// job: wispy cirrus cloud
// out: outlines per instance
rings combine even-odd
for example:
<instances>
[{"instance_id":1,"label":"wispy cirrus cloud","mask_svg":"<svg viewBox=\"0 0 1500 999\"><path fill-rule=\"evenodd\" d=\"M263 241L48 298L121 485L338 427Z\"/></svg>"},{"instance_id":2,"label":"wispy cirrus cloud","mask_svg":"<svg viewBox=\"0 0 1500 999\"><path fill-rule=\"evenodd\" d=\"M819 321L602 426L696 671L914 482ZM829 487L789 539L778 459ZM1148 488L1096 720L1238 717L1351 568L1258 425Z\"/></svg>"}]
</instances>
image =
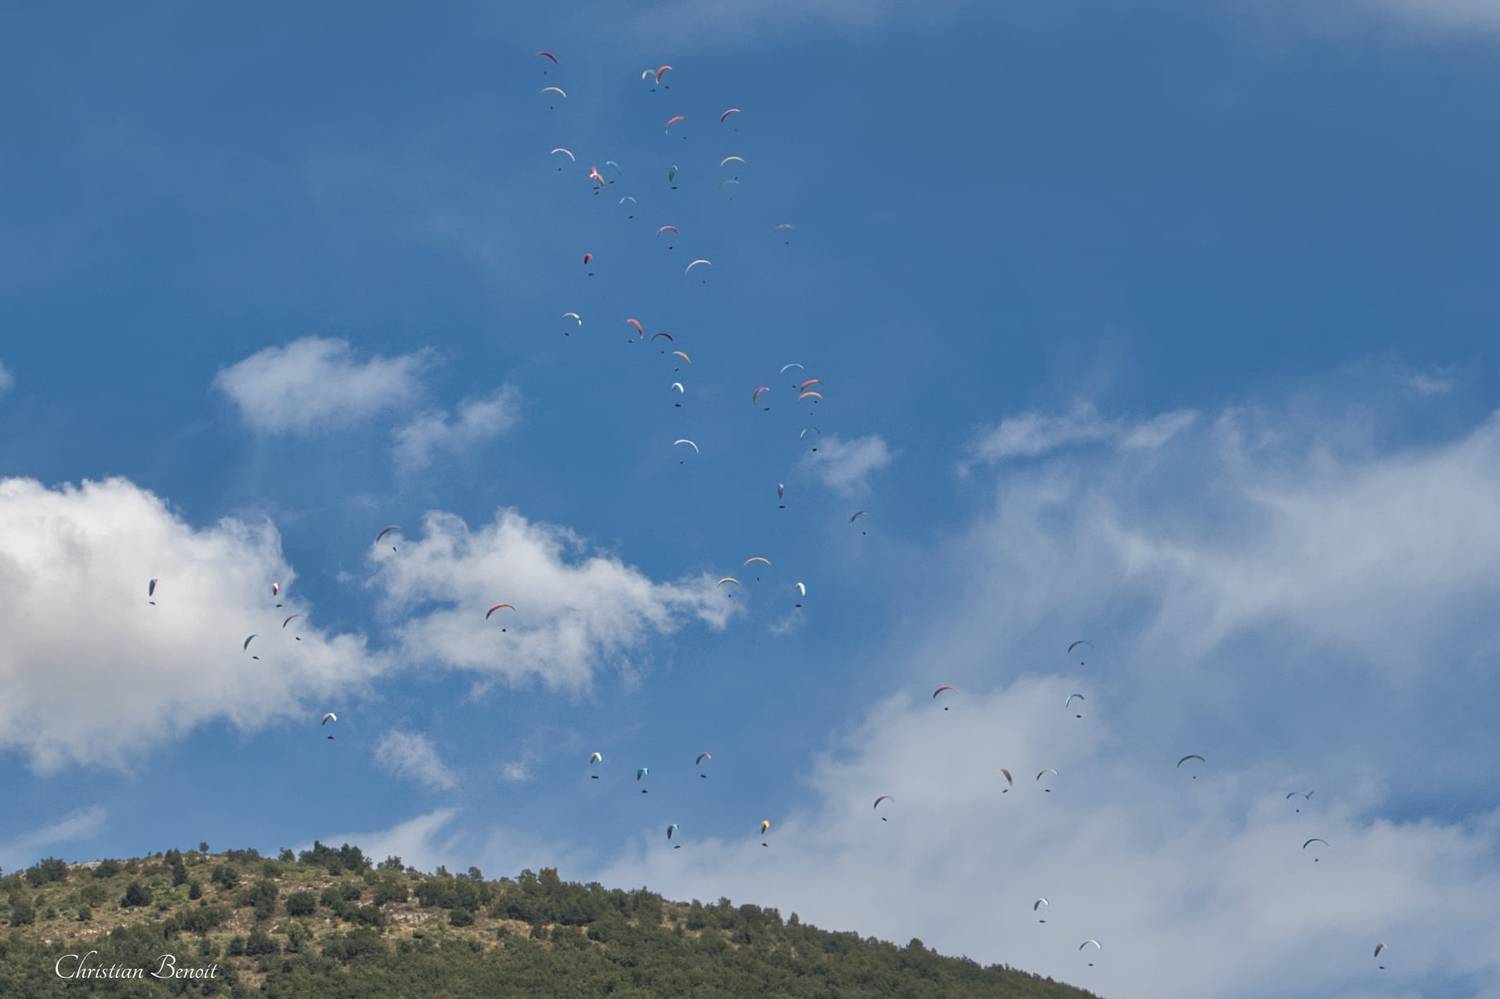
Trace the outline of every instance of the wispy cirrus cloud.
<instances>
[{"instance_id":1,"label":"wispy cirrus cloud","mask_svg":"<svg viewBox=\"0 0 1500 999\"><path fill-rule=\"evenodd\" d=\"M807 451L801 460L803 469L813 474L826 486L845 495L857 494L865 490L872 475L890 465L895 458L895 454L880 435L869 435L847 440L831 433L819 438L817 452Z\"/></svg>"},{"instance_id":2,"label":"wispy cirrus cloud","mask_svg":"<svg viewBox=\"0 0 1500 999\"><path fill-rule=\"evenodd\" d=\"M1038 458L1063 449L1105 443L1124 449L1152 450L1160 447L1197 422L1198 412L1190 409L1180 409L1143 419L1109 418L1102 415L1092 403L1080 402L1064 413L1031 411L1002 419L998 424L980 431L969 444L959 470L966 471L976 465L989 464L1015 459Z\"/></svg>"},{"instance_id":3,"label":"wispy cirrus cloud","mask_svg":"<svg viewBox=\"0 0 1500 999\"><path fill-rule=\"evenodd\" d=\"M397 729L385 733L377 744L375 752L375 761L382 769L399 778L414 780L436 790L452 790L459 785L459 777L444 761L431 739L423 735Z\"/></svg>"},{"instance_id":4,"label":"wispy cirrus cloud","mask_svg":"<svg viewBox=\"0 0 1500 999\"><path fill-rule=\"evenodd\" d=\"M397 466L402 472L412 473L426 469L437 457L458 453L503 435L520 421L521 393L509 384L488 395L462 401L451 414L438 410L425 411L396 430L394 438L394 455Z\"/></svg>"},{"instance_id":5,"label":"wispy cirrus cloud","mask_svg":"<svg viewBox=\"0 0 1500 999\"><path fill-rule=\"evenodd\" d=\"M0 869L13 872L36 863L61 844L95 838L103 831L108 815L107 810L100 806L94 806L73 812L56 821L16 836L0 844Z\"/></svg>"},{"instance_id":6,"label":"wispy cirrus cloud","mask_svg":"<svg viewBox=\"0 0 1500 999\"><path fill-rule=\"evenodd\" d=\"M309 336L281 346L268 347L218 372L213 384L235 404L246 427L266 434L303 434L355 426L385 412L408 404L420 395L422 375L432 362L431 353L425 350L393 357L376 356L361 358L347 340Z\"/></svg>"}]
</instances>

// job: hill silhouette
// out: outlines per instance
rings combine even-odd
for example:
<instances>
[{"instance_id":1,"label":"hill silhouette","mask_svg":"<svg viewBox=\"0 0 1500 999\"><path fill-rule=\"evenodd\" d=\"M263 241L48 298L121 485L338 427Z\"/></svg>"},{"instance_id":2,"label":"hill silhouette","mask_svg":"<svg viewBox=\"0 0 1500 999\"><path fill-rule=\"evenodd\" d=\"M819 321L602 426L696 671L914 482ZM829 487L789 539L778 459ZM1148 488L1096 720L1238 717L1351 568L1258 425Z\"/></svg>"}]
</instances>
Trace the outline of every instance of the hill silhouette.
<instances>
[{"instance_id":1,"label":"hill silhouette","mask_svg":"<svg viewBox=\"0 0 1500 999\"><path fill-rule=\"evenodd\" d=\"M772 910L728 901L673 903L646 889L624 891L562 881L552 868L489 881L475 867L462 874L416 872L394 857L375 865L355 846L314 848L270 859L250 850L210 853L205 843L200 850L172 850L138 859L71 864L53 858L0 880L0 915L8 925L0 939L0 996L22 999L79 994L310 997L636 997L986 997L990 999L1078 999L1090 993L1016 970L938 955L916 939L903 946L816 928Z\"/></svg>"}]
</instances>

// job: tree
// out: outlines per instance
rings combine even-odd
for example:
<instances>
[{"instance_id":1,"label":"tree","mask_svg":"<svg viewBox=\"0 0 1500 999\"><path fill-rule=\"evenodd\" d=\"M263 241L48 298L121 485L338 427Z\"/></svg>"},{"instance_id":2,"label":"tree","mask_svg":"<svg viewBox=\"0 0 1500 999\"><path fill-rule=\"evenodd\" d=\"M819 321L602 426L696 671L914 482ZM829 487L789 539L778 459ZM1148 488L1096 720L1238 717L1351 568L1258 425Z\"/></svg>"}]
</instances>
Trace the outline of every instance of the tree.
<instances>
[{"instance_id":1,"label":"tree","mask_svg":"<svg viewBox=\"0 0 1500 999\"><path fill-rule=\"evenodd\" d=\"M190 900L198 900L202 898L203 892L201 884L196 880L192 880L189 885L189 889L188 896Z\"/></svg>"},{"instance_id":2,"label":"tree","mask_svg":"<svg viewBox=\"0 0 1500 999\"><path fill-rule=\"evenodd\" d=\"M128 885L120 903L121 908L141 907L149 905L151 901L151 892L138 880L132 880Z\"/></svg>"},{"instance_id":3,"label":"tree","mask_svg":"<svg viewBox=\"0 0 1500 999\"><path fill-rule=\"evenodd\" d=\"M55 858L47 858L26 871L25 875L28 882L35 887L50 883L66 881L69 873L68 865L62 860Z\"/></svg>"},{"instance_id":4,"label":"tree","mask_svg":"<svg viewBox=\"0 0 1500 999\"><path fill-rule=\"evenodd\" d=\"M29 896L22 890L17 890L12 893L10 900L11 913L10 918L10 925L16 927L30 925L35 922L35 907Z\"/></svg>"},{"instance_id":5,"label":"tree","mask_svg":"<svg viewBox=\"0 0 1500 999\"><path fill-rule=\"evenodd\" d=\"M300 891L288 895L285 901L285 908L289 916L310 916L315 913L317 906L316 898L311 891Z\"/></svg>"},{"instance_id":6,"label":"tree","mask_svg":"<svg viewBox=\"0 0 1500 999\"><path fill-rule=\"evenodd\" d=\"M172 859L170 866L173 886L178 886L187 883L189 877L187 869L180 855Z\"/></svg>"},{"instance_id":7,"label":"tree","mask_svg":"<svg viewBox=\"0 0 1500 999\"><path fill-rule=\"evenodd\" d=\"M113 877L121 873L122 868L118 861L107 859L95 866L93 873L95 878L100 879L104 879Z\"/></svg>"}]
</instances>

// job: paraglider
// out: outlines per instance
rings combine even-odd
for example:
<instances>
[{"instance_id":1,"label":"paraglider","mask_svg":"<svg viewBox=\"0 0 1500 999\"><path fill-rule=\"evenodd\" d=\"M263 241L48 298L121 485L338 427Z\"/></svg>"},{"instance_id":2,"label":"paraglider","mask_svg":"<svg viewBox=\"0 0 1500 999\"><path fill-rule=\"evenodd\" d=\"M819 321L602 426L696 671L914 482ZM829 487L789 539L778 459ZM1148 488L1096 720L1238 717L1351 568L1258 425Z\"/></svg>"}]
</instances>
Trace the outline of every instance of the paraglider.
<instances>
[{"instance_id":1,"label":"paraglider","mask_svg":"<svg viewBox=\"0 0 1500 999\"><path fill-rule=\"evenodd\" d=\"M674 350L672 354L688 364L693 364L691 357L685 352L681 350Z\"/></svg>"},{"instance_id":2,"label":"paraglider","mask_svg":"<svg viewBox=\"0 0 1500 999\"><path fill-rule=\"evenodd\" d=\"M1044 897L1040 897L1033 903L1033 909L1034 913L1038 911L1041 906L1046 906L1050 907L1050 902ZM1046 922L1045 918L1039 918L1037 922L1042 923Z\"/></svg>"},{"instance_id":3,"label":"paraglider","mask_svg":"<svg viewBox=\"0 0 1500 999\"><path fill-rule=\"evenodd\" d=\"M784 483L778 483L776 491L780 509L785 509L786 507L784 501L785 487Z\"/></svg>"},{"instance_id":4,"label":"paraglider","mask_svg":"<svg viewBox=\"0 0 1500 999\"><path fill-rule=\"evenodd\" d=\"M390 533L401 531L398 525L388 525L380 530L374 540L377 544ZM393 544L392 549L393 553L398 549Z\"/></svg>"},{"instance_id":5,"label":"paraglider","mask_svg":"<svg viewBox=\"0 0 1500 999\"><path fill-rule=\"evenodd\" d=\"M604 176L598 171L597 167L591 165L588 178L596 183L596 187L603 187L607 182Z\"/></svg>"},{"instance_id":6,"label":"paraglider","mask_svg":"<svg viewBox=\"0 0 1500 999\"><path fill-rule=\"evenodd\" d=\"M726 576L717 581L720 586L731 583L737 586L741 585L740 581L736 578Z\"/></svg>"},{"instance_id":7,"label":"paraglider","mask_svg":"<svg viewBox=\"0 0 1500 999\"><path fill-rule=\"evenodd\" d=\"M680 446L685 445L690 447L694 450L695 454L701 453L699 448L696 443L688 439L678 439L673 442L674 446ZM684 462L679 461L679 465Z\"/></svg>"},{"instance_id":8,"label":"paraglider","mask_svg":"<svg viewBox=\"0 0 1500 999\"><path fill-rule=\"evenodd\" d=\"M1069 707L1074 699L1081 701L1085 700L1084 695L1078 693L1074 693L1069 695L1069 696L1065 702L1065 710ZM1075 717L1081 719L1081 714L1076 714Z\"/></svg>"},{"instance_id":9,"label":"paraglider","mask_svg":"<svg viewBox=\"0 0 1500 999\"><path fill-rule=\"evenodd\" d=\"M768 846L764 841L764 837L771 827L771 821L768 819L762 821L760 828L762 839L762 846Z\"/></svg>"},{"instance_id":10,"label":"paraglider","mask_svg":"<svg viewBox=\"0 0 1500 999\"><path fill-rule=\"evenodd\" d=\"M824 397L821 393L814 390L807 390L800 393L798 397L799 401L810 398L818 401Z\"/></svg>"},{"instance_id":11,"label":"paraglider","mask_svg":"<svg viewBox=\"0 0 1500 999\"><path fill-rule=\"evenodd\" d=\"M1290 792L1284 797L1289 800L1300 795L1304 800L1309 801L1315 792L1314 790L1310 790L1304 793L1296 791ZM1294 811L1300 815L1300 805Z\"/></svg>"},{"instance_id":12,"label":"paraglider","mask_svg":"<svg viewBox=\"0 0 1500 999\"><path fill-rule=\"evenodd\" d=\"M794 230L795 227L789 223L782 223L775 226L774 229L781 232L788 232ZM789 245L789 239L784 239L784 245Z\"/></svg>"},{"instance_id":13,"label":"paraglider","mask_svg":"<svg viewBox=\"0 0 1500 999\"><path fill-rule=\"evenodd\" d=\"M497 610L504 609L511 609L515 614L516 610L510 603L501 602L495 604L489 608L485 615L485 620L488 620ZM506 632L508 628L502 627L502 633Z\"/></svg>"},{"instance_id":14,"label":"paraglider","mask_svg":"<svg viewBox=\"0 0 1500 999\"><path fill-rule=\"evenodd\" d=\"M154 595L159 582L157 578L151 578L148 582L148 604L155 606Z\"/></svg>"},{"instance_id":15,"label":"paraglider","mask_svg":"<svg viewBox=\"0 0 1500 999\"><path fill-rule=\"evenodd\" d=\"M1070 655L1076 647L1083 645L1087 645L1090 649L1094 647L1092 643L1086 640L1076 640L1067 647L1067 651ZM1086 665L1085 661L1080 660L1080 666Z\"/></svg>"},{"instance_id":16,"label":"paraglider","mask_svg":"<svg viewBox=\"0 0 1500 999\"><path fill-rule=\"evenodd\" d=\"M811 427L805 428L799 433L799 440L804 440L808 432L812 431L821 436L821 430L817 427ZM810 450L815 453L819 450L815 444ZM851 523L853 522L853 518L851 518Z\"/></svg>"},{"instance_id":17,"label":"paraglider","mask_svg":"<svg viewBox=\"0 0 1500 999\"><path fill-rule=\"evenodd\" d=\"M1177 762L1176 767L1180 769L1183 764L1191 760L1195 760L1206 764L1206 760L1202 756L1195 754L1188 754L1183 757ZM1197 774L1193 774L1192 779L1197 780Z\"/></svg>"},{"instance_id":18,"label":"paraglider","mask_svg":"<svg viewBox=\"0 0 1500 999\"><path fill-rule=\"evenodd\" d=\"M320 722L320 727L325 726L330 722L337 722L337 715L331 711L324 714ZM328 734L326 738L331 741L335 739L332 734Z\"/></svg>"},{"instance_id":19,"label":"paraglider","mask_svg":"<svg viewBox=\"0 0 1500 999\"><path fill-rule=\"evenodd\" d=\"M752 407L757 404L759 396L770 391L770 387L761 385L755 388L752 392ZM768 412L769 407L766 407Z\"/></svg>"},{"instance_id":20,"label":"paraglider","mask_svg":"<svg viewBox=\"0 0 1500 999\"><path fill-rule=\"evenodd\" d=\"M957 688L950 684L945 683L938 686L933 692L932 697L935 700L942 692L956 690ZM948 706L944 704L944 711L949 710Z\"/></svg>"},{"instance_id":21,"label":"paraglider","mask_svg":"<svg viewBox=\"0 0 1500 999\"><path fill-rule=\"evenodd\" d=\"M754 563L760 563L770 567L771 563L768 559L763 556L756 555L749 557L744 561L743 565L748 566Z\"/></svg>"},{"instance_id":22,"label":"paraglider","mask_svg":"<svg viewBox=\"0 0 1500 999\"><path fill-rule=\"evenodd\" d=\"M722 125L730 116L741 112L741 109L737 107L732 107L727 109L720 115L719 120Z\"/></svg>"},{"instance_id":23,"label":"paraglider","mask_svg":"<svg viewBox=\"0 0 1500 999\"><path fill-rule=\"evenodd\" d=\"M1013 786L1013 777L1010 771L1006 768L1000 768L999 772L1005 779L1007 787L1002 789L1002 793L1008 793L1009 789Z\"/></svg>"},{"instance_id":24,"label":"paraglider","mask_svg":"<svg viewBox=\"0 0 1500 999\"><path fill-rule=\"evenodd\" d=\"M660 84L665 73L673 69L672 65L664 64L655 71L655 79L656 83Z\"/></svg>"},{"instance_id":25,"label":"paraglider","mask_svg":"<svg viewBox=\"0 0 1500 999\"><path fill-rule=\"evenodd\" d=\"M674 236L680 235L680 231L676 225L667 224L659 227L656 234L658 236L669 233ZM675 244L669 241L666 248L670 251L675 248Z\"/></svg>"},{"instance_id":26,"label":"paraglider","mask_svg":"<svg viewBox=\"0 0 1500 999\"><path fill-rule=\"evenodd\" d=\"M1045 775L1057 776L1058 771L1051 767L1042 769L1036 776L1035 781L1040 782ZM1051 793L1051 787L1044 787L1043 789L1045 793Z\"/></svg>"},{"instance_id":27,"label":"paraglider","mask_svg":"<svg viewBox=\"0 0 1500 999\"><path fill-rule=\"evenodd\" d=\"M730 155L723 158L719 164L721 168L732 162L744 165L748 165L747 161L742 157L738 155Z\"/></svg>"},{"instance_id":28,"label":"paraglider","mask_svg":"<svg viewBox=\"0 0 1500 999\"><path fill-rule=\"evenodd\" d=\"M641 767L636 772L635 778L638 783L640 782L649 775L649 768ZM648 789L643 787L641 791L642 795L648 793Z\"/></svg>"},{"instance_id":29,"label":"paraglider","mask_svg":"<svg viewBox=\"0 0 1500 999\"><path fill-rule=\"evenodd\" d=\"M547 59L555 65L559 64L559 61L556 55L549 51L544 50L540 50L535 53L536 56Z\"/></svg>"},{"instance_id":30,"label":"paraglider","mask_svg":"<svg viewBox=\"0 0 1500 999\"><path fill-rule=\"evenodd\" d=\"M706 751L701 753L696 757L695 766L700 768L699 775L700 779L707 779L707 774L701 772L701 767L705 761L712 761L713 757L712 753Z\"/></svg>"},{"instance_id":31,"label":"paraglider","mask_svg":"<svg viewBox=\"0 0 1500 999\"><path fill-rule=\"evenodd\" d=\"M1377 959L1385 948L1384 943L1377 943L1373 952L1372 958ZM1385 966L1382 964L1378 966L1380 970L1385 970Z\"/></svg>"},{"instance_id":32,"label":"paraglider","mask_svg":"<svg viewBox=\"0 0 1500 999\"><path fill-rule=\"evenodd\" d=\"M781 367L780 374L785 374L790 369L794 367L800 370L805 370L804 366L797 362L791 362Z\"/></svg>"},{"instance_id":33,"label":"paraglider","mask_svg":"<svg viewBox=\"0 0 1500 999\"><path fill-rule=\"evenodd\" d=\"M877 809L877 811L882 801L894 800L891 795L879 795L874 801L872 808ZM887 821L886 816L881 816L881 821Z\"/></svg>"},{"instance_id":34,"label":"paraglider","mask_svg":"<svg viewBox=\"0 0 1500 999\"><path fill-rule=\"evenodd\" d=\"M666 833L666 839L670 842L674 833L678 828L677 823L672 823L667 826ZM681 845L679 844L674 845L674 849L680 849Z\"/></svg>"},{"instance_id":35,"label":"paraglider","mask_svg":"<svg viewBox=\"0 0 1500 999\"><path fill-rule=\"evenodd\" d=\"M570 318L574 320L577 326L581 326L583 323L579 313L570 311L562 314L562 318Z\"/></svg>"},{"instance_id":36,"label":"paraglider","mask_svg":"<svg viewBox=\"0 0 1500 999\"><path fill-rule=\"evenodd\" d=\"M849 519L849 523L852 525L861 517L868 512L864 510L861 510L854 513ZM868 533L861 529L861 534L864 535Z\"/></svg>"},{"instance_id":37,"label":"paraglider","mask_svg":"<svg viewBox=\"0 0 1500 999\"><path fill-rule=\"evenodd\" d=\"M1086 940L1078 947L1079 951L1084 950L1087 946L1091 945L1097 950L1102 950L1101 946L1097 940L1091 938L1091 939ZM1091 967L1095 966L1091 960L1088 964Z\"/></svg>"},{"instance_id":38,"label":"paraglider","mask_svg":"<svg viewBox=\"0 0 1500 999\"><path fill-rule=\"evenodd\" d=\"M288 616L283 622L282 628L284 631L290 622L296 619L304 617L303 613L295 613ZM295 641L301 641L300 635L294 635Z\"/></svg>"},{"instance_id":39,"label":"paraglider","mask_svg":"<svg viewBox=\"0 0 1500 999\"><path fill-rule=\"evenodd\" d=\"M1311 844L1317 843L1327 848L1330 844L1326 840L1316 837L1307 839L1303 844L1302 848L1305 852ZM1319 858L1315 853L1314 858L1315 863L1319 861Z\"/></svg>"},{"instance_id":40,"label":"paraglider","mask_svg":"<svg viewBox=\"0 0 1500 999\"><path fill-rule=\"evenodd\" d=\"M251 643L257 636L257 634L250 634L244 641L242 647L242 651L248 651L248 648ZM252 655L251 658L257 660L259 659L258 655Z\"/></svg>"},{"instance_id":41,"label":"paraglider","mask_svg":"<svg viewBox=\"0 0 1500 999\"><path fill-rule=\"evenodd\" d=\"M554 93L563 98L567 97L566 93L562 88L555 86L550 86L541 89L540 94ZM548 103L549 110L553 109L555 105Z\"/></svg>"},{"instance_id":42,"label":"paraglider","mask_svg":"<svg viewBox=\"0 0 1500 999\"><path fill-rule=\"evenodd\" d=\"M700 258L694 260L687 265L684 272L685 275L689 274L695 267L702 266L713 267L712 262L705 258Z\"/></svg>"},{"instance_id":43,"label":"paraglider","mask_svg":"<svg viewBox=\"0 0 1500 999\"><path fill-rule=\"evenodd\" d=\"M794 588L798 591L799 597L805 599L807 590L805 583L801 581L794 582ZM802 604L800 600L793 605L797 608L801 608Z\"/></svg>"},{"instance_id":44,"label":"paraglider","mask_svg":"<svg viewBox=\"0 0 1500 999\"><path fill-rule=\"evenodd\" d=\"M640 320L635 318L626 318L625 322L629 325L633 326L636 330L639 338L644 338L644 327Z\"/></svg>"},{"instance_id":45,"label":"paraglider","mask_svg":"<svg viewBox=\"0 0 1500 999\"><path fill-rule=\"evenodd\" d=\"M671 127L686 120L685 115L674 115L667 120L664 131L669 132Z\"/></svg>"},{"instance_id":46,"label":"paraglider","mask_svg":"<svg viewBox=\"0 0 1500 999\"><path fill-rule=\"evenodd\" d=\"M595 751L590 754L588 762L591 767L601 763L603 759L602 753ZM596 772L589 775L591 779L598 780L599 776Z\"/></svg>"},{"instance_id":47,"label":"paraglider","mask_svg":"<svg viewBox=\"0 0 1500 999\"><path fill-rule=\"evenodd\" d=\"M556 147L551 150L549 155L556 155L560 154L564 155L572 162L576 162L576 156L571 150L565 147ZM563 168L559 165L559 171Z\"/></svg>"},{"instance_id":48,"label":"paraglider","mask_svg":"<svg viewBox=\"0 0 1500 999\"><path fill-rule=\"evenodd\" d=\"M679 168L675 165L673 165L668 168L667 177L669 184L674 191L676 188L675 181L679 171Z\"/></svg>"},{"instance_id":49,"label":"paraglider","mask_svg":"<svg viewBox=\"0 0 1500 999\"><path fill-rule=\"evenodd\" d=\"M583 254L583 263L585 267L589 266L592 263L593 255L590 251ZM594 272L589 271L587 276L594 276Z\"/></svg>"},{"instance_id":50,"label":"paraglider","mask_svg":"<svg viewBox=\"0 0 1500 999\"><path fill-rule=\"evenodd\" d=\"M272 582L272 590L273 598L279 597L281 586L279 582ZM283 605L278 601L275 606L279 608Z\"/></svg>"},{"instance_id":51,"label":"paraglider","mask_svg":"<svg viewBox=\"0 0 1500 999\"><path fill-rule=\"evenodd\" d=\"M676 390L680 395L685 395L685 388L681 382L672 382L670 388ZM680 401L673 404L675 408L681 408L682 404Z\"/></svg>"}]
</instances>

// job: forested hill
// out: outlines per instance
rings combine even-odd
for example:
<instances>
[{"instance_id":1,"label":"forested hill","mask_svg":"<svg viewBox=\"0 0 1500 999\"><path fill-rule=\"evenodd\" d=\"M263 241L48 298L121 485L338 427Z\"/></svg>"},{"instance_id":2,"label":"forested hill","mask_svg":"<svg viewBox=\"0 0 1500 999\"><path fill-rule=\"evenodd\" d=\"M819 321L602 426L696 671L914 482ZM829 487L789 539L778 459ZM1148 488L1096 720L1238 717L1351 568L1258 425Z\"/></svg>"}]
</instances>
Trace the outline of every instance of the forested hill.
<instances>
[{"instance_id":1,"label":"forested hill","mask_svg":"<svg viewBox=\"0 0 1500 999\"><path fill-rule=\"evenodd\" d=\"M71 865L52 859L0 880L0 911L7 926L0 941L0 996L23 998L82 994L311 997L628 997L862 997L923 996L1047 999L1088 996L1086 992L1021 972L938 955L915 940L902 946L819 929L757 906L668 902L647 890L623 891L563 882L552 869L489 881L480 872L424 874L404 867L398 857L373 865L356 847L323 847L269 859L252 850L214 854L201 850L159 853L146 858Z\"/></svg>"}]
</instances>

